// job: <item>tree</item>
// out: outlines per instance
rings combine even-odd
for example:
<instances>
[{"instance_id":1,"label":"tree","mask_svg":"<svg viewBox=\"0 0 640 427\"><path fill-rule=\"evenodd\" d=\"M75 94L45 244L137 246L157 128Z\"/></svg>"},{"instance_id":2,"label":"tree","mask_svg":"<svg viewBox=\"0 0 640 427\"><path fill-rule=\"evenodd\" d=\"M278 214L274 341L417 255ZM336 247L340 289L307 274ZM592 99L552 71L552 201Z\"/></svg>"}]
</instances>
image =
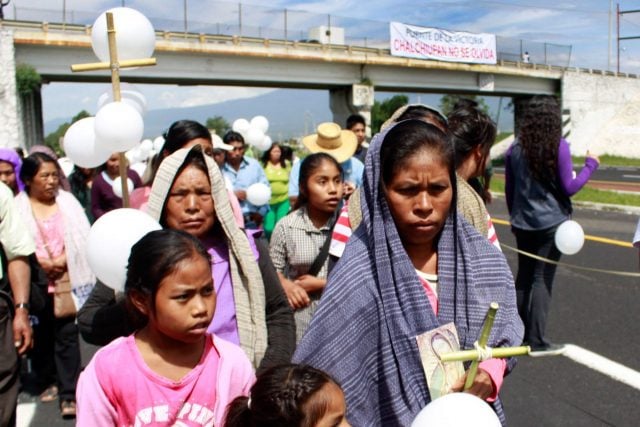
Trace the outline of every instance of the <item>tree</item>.
<instances>
[{"instance_id":1,"label":"tree","mask_svg":"<svg viewBox=\"0 0 640 427\"><path fill-rule=\"evenodd\" d=\"M488 114L489 112L489 108L484 99L475 95L464 95L444 94L440 100L440 109L446 117L453 111L455 105L458 100L463 99L468 99L474 101L478 103L478 108L482 111Z\"/></svg>"},{"instance_id":2,"label":"tree","mask_svg":"<svg viewBox=\"0 0 640 427\"><path fill-rule=\"evenodd\" d=\"M409 103L409 97L405 95L396 95L381 102L375 101L371 111L371 128L372 134L378 133L382 124L399 108Z\"/></svg>"},{"instance_id":3,"label":"tree","mask_svg":"<svg viewBox=\"0 0 640 427\"><path fill-rule=\"evenodd\" d=\"M77 121L90 116L89 112L82 110L72 118L70 122L66 122L59 126L56 130L45 137L45 145L53 149L55 153L59 156L63 156L64 152L60 144L66 132L71 125Z\"/></svg>"},{"instance_id":4,"label":"tree","mask_svg":"<svg viewBox=\"0 0 640 427\"><path fill-rule=\"evenodd\" d=\"M205 125L209 130L214 130L217 135L221 137L228 132L231 128L230 124L228 123L226 119L221 116L215 116L207 119Z\"/></svg>"}]
</instances>

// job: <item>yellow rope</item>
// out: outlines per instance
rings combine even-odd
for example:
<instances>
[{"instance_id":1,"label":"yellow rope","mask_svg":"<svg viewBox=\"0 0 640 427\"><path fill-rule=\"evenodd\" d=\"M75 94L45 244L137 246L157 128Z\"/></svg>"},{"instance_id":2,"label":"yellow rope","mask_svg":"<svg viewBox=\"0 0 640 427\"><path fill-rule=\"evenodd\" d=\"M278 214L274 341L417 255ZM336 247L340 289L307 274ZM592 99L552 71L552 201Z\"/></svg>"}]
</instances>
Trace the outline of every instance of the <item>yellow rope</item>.
<instances>
[{"instance_id":1,"label":"yellow rope","mask_svg":"<svg viewBox=\"0 0 640 427\"><path fill-rule=\"evenodd\" d=\"M626 272L603 269L584 267L551 260L516 248L500 242L500 246L506 248L515 252L532 258L537 260L556 265L578 270L603 273L620 276L631 277L640 277L640 273L632 272ZM585 239L625 247L634 247L631 243L610 239L593 236L585 236ZM491 218L493 224L507 225L511 224L507 221L495 218Z\"/></svg>"}]
</instances>

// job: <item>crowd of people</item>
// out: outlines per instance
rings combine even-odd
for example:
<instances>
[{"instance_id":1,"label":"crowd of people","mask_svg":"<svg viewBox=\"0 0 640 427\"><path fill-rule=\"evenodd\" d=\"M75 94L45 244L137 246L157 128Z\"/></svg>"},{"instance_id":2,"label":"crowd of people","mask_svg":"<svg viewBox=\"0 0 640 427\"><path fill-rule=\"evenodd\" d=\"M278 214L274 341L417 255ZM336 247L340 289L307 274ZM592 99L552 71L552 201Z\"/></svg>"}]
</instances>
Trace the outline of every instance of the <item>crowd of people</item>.
<instances>
[{"instance_id":1,"label":"crowd of people","mask_svg":"<svg viewBox=\"0 0 640 427\"><path fill-rule=\"evenodd\" d=\"M164 135L165 143L142 175L126 170L134 186L130 206L147 212L163 229L148 233L131 248L123 293L98 281L87 263L86 245L91 223L123 202L111 184L120 175L120 156L116 152L97 170L75 167L67 180L53 152L38 147L23 159L13 149L0 149L0 234L2 265L0 272L0 342L4 361L0 365L0 426L15 424L15 406L20 380L19 357L28 353L42 402L58 402L61 416L84 426L140 425L315 426L408 425L433 398L417 336L442 328L454 328L460 349L475 348L490 302L501 305L488 344L492 347L518 346L524 342L540 353L558 350L544 336L554 270L521 256L515 283L485 204L485 193L472 182L486 173L497 125L473 101L461 100L447 117L433 107L417 104L404 106L394 113L367 145L364 117L349 116L344 130L337 123L324 123L301 141L309 154L297 160L288 146L276 142L257 159L249 155L243 135L232 130L220 137L192 119L176 121ZM571 215L570 196L579 190L599 164L596 156L588 156L584 170L572 178L568 144L560 135L560 112L555 98L534 96L516 141L506 154L506 197L518 246L537 255L560 259L552 240L556 227ZM505 425L499 394L505 377L515 367L515 358L483 360L465 388L466 371L446 391L466 391L486 401ZM250 202L246 190L257 182L271 187L271 199L261 207ZM80 355L80 338L101 347L83 370Z\"/></svg>"}]
</instances>

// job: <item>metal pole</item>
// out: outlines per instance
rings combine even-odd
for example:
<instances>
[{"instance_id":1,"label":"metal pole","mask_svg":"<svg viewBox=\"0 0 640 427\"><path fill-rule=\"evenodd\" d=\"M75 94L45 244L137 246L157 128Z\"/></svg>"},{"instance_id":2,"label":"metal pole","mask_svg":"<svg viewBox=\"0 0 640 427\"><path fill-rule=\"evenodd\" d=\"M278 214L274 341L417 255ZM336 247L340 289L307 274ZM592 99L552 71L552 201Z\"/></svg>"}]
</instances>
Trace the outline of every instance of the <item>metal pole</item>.
<instances>
[{"instance_id":1,"label":"metal pole","mask_svg":"<svg viewBox=\"0 0 640 427\"><path fill-rule=\"evenodd\" d=\"M239 3L238 6L238 11L239 29L239 35L242 36L242 3Z\"/></svg>"},{"instance_id":2,"label":"metal pole","mask_svg":"<svg viewBox=\"0 0 640 427\"><path fill-rule=\"evenodd\" d=\"M610 0L609 10L608 25L608 55L607 70L610 71L611 69L611 45L612 39L611 41L612 23L612 16L613 0Z\"/></svg>"},{"instance_id":3,"label":"metal pole","mask_svg":"<svg viewBox=\"0 0 640 427\"><path fill-rule=\"evenodd\" d=\"M284 38L286 43L288 40L288 25L287 21L288 17L288 12L286 8L284 10Z\"/></svg>"},{"instance_id":4,"label":"metal pole","mask_svg":"<svg viewBox=\"0 0 640 427\"><path fill-rule=\"evenodd\" d=\"M63 28L64 29L66 25L66 0L63 0L62 18Z\"/></svg>"},{"instance_id":5,"label":"metal pole","mask_svg":"<svg viewBox=\"0 0 640 427\"><path fill-rule=\"evenodd\" d=\"M544 46L544 61L545 65L549 65L547 63L547 44L545 41Z\"/></svg>"},{"instance_id":6,"label":"metal pole","mask_svg":"<svg viewBox=\"0 0 640 427\"><path fill-rule=\"evenodd\" d=\"M183 3L183 9L184 23L184 27L185 37L188 31L188 27L187 10L187 0L184 0Z\"/></svg>"},{"instance_id":7,"label":"metal pole","mask_svg":"<svg viewBox=\"0 0 640 427\"><path fill-rule=\"evenodd\" d=\"M616 19L617 23L617 73L621 72L620 71L620 10L619 3L617 3Z\"/></svg>"}]
</instances>

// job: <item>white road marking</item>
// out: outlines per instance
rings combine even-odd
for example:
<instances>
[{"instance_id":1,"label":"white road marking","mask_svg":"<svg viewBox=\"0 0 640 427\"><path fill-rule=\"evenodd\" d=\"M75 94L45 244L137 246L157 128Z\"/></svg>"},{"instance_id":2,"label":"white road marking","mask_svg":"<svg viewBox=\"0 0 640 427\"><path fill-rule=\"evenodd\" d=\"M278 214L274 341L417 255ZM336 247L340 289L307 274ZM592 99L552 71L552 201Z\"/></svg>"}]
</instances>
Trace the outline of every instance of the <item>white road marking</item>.
<instances>
[{"instance_id":1,"label":"white road marking","mask_svg":"<svg viewBox=\"0 0 640 427\"><path fill-rule=\"evenodd\" d=\"M623 178L640 179L640 175L633 175L623 174L622 176Z\"/></svg>"},{"instance_id":2,"label":"white road marking","mask_svg":"<svg viewBox=\"0 0 640 427\"><path fill-rule=\"evenodd\" d=\"M29 427L33 418L35 414L37 404L34 401L29 403L22 403L17 406L17 414L16 427Z\"/></svg>"},{"instance_id":3,"label":"white road marking","mask_svg":"<svg viewBox=\"0 0 640 427\"><path fill-rule=\"evenodd\" d=\"M623 383L640 391L640 372L634 370L630 368L583 348L572 344L566 344L566 350L563 355L578 363L582 364L615 380Z\"/></svg>"}]
</instances>

